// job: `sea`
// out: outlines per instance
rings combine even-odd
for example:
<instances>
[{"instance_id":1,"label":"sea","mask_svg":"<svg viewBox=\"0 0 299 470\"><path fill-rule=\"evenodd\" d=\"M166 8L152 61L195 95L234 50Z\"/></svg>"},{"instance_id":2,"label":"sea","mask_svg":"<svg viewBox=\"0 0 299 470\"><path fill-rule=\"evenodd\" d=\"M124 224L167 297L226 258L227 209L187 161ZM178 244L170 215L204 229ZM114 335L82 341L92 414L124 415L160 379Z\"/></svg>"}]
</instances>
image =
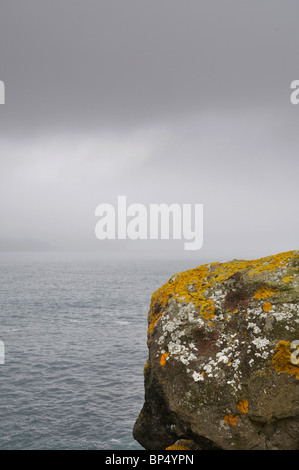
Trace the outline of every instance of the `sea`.
<instances>
[{"instance_id":1,"label":"sea","mask_svg":"<svg viewBox=\"0 0 299 470\"><path fill-rule=\"evenodd\" d=\"M134 423L142 407L144 399L143 369L148 356L146 339L147 327L147 316L153 292L168 280L173 274L197 266L189 260L162 259L120 259L76 253L62 253L16 252L12 253L0 253L0 340L4 346L5 354L0 367L0 449L29 450L143 450L132 435Z\"/></svg>"}]
</instances>

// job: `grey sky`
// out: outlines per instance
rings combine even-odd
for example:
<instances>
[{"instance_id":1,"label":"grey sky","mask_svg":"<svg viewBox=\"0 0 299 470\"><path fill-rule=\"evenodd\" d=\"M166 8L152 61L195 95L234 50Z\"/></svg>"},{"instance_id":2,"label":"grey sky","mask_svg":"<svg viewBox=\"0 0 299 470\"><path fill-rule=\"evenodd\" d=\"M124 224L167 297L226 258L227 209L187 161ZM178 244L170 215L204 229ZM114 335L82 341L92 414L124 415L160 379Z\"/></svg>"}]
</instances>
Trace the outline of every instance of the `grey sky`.
<instances>
[{"instance_id":1,"label":"grey sky","mask_svg":"<svg viewBox=\"0 0 299 470\"><path fill-rule=\"evenodd\" d=\"M299 78L297 55L299 44L299 1L213 0L152 0L80 0L0 0L0 78L6 84L6 104L0 107L0 214L2 250L15 247L27 249L49 247L62 249L99 250L108 246L95 239L95 207L102 202L115 203L118 195L127 194L128 203L204 203L204 247L200 253L188 254L197 258L250 257L298 248L298 138L299 107L290 104L290 82ZM140 244L111 243L110 248L138 254L147 246ZM184 255L182 243L164 245L162 249L177 248L171 256Z\"/></svg>"}]
</instances>

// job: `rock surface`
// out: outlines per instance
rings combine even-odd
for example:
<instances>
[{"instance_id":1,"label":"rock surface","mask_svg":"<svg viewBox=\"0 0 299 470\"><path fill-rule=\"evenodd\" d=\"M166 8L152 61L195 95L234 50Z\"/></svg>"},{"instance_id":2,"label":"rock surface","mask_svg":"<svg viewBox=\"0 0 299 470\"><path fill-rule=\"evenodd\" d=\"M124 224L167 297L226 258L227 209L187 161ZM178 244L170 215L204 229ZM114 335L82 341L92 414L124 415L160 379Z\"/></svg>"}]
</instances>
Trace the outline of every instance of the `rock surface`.
<instances>
[{"instance_id":1,"label":"rock surface","mask_svg":"<svg viewBox=\"0 0 299 470\"><path fill-rule=\"evenodd\" d=\"M295 342L299 343L299 251L293 251L251 261L235 260L225 263L212 263L175 275L164 285L153 294L148 319L148 336L149 358L144 370L145 388L145 402L133 429L134 438L146 449L171 449L180 446L199 449L299 449L299 351Z\"/></svg>"}]
</instances>

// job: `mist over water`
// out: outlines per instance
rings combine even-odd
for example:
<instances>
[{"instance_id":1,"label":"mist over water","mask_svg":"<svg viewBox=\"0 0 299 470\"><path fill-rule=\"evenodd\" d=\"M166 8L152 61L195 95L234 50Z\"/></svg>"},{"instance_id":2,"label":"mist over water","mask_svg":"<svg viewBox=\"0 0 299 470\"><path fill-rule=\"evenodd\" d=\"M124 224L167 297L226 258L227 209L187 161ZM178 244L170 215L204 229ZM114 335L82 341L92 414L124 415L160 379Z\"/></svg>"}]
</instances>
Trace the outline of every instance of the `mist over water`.
<instances>
[{"instance_id":1,"label":"mist over water","mask_svg":"<svg viewBox=\"0 0 299 470\"><path fill-rule=\"evenodd\" d=\"M146 341L147 317L152 293L175 273L206 263L236 259L254 259L297 249L299 228L298 205L298 126L299 106L291 103L291 83L299 78L297 55L299 48L298 20L299 2L275 0L214 0L210 2L169 0L151 2L132 0L69 0L1 2L0 27L0 103L2 79L5 85L5 104L0 106L0 339L5 347L5 364L0 364L0 449L140 449L132 436L132 428L143 403L143 368L148 356ZM124 225L125 237L98 240L96 208L101 204L117 205L119 196L125 196L129 207L135 204L147 207L158 204L203 205L203 222L196 229L203 228L203 248L186 251L186 236L174 239L131 238L127 236L128 220ZM58 253L59 250L87 251L83 254ZM148 231L155 228L148 220Z\"/></svg>"},{"instance_id":2,"label":"mist over water","mask_svg":"<svg viewBox=\"0 0 299 470\"><path fill-rule=\"evenodd\" d=\"M47 253L0 253L0 339L5 345L5 364L0 366L0 449L142 449L132 436L132 428L144 401L143 369L148 353L146 344L147 316L152 293L176 272L193 267L190 261L158 260L102 260L87 256Z\"/></svg>"}]
</instances>

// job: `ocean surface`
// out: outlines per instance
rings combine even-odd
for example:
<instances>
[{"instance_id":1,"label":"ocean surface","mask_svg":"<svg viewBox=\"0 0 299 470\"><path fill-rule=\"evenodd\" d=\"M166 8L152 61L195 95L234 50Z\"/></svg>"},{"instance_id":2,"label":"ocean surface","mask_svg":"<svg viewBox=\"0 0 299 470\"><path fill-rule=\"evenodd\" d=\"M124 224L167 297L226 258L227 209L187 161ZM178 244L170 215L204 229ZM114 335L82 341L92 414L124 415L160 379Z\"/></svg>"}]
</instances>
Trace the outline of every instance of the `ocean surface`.
<instances>
[{"instance_id":1,"label":"ocean surface","mask_svg":"<svg viewBox=\"0 0 299 470\"><path fill-rule=\"evenodd\" d=\"M158 260L110 260L92 256L55 253L0 253L0 340L5 344L5 364L0 364L0 449L142 449L132 436L132 428L143 404L144 393L143 368L148 356L146 343L147 315L153 291L166 282L174 273L194 267L190 261Z\"/></svg>"}]
</instances>

